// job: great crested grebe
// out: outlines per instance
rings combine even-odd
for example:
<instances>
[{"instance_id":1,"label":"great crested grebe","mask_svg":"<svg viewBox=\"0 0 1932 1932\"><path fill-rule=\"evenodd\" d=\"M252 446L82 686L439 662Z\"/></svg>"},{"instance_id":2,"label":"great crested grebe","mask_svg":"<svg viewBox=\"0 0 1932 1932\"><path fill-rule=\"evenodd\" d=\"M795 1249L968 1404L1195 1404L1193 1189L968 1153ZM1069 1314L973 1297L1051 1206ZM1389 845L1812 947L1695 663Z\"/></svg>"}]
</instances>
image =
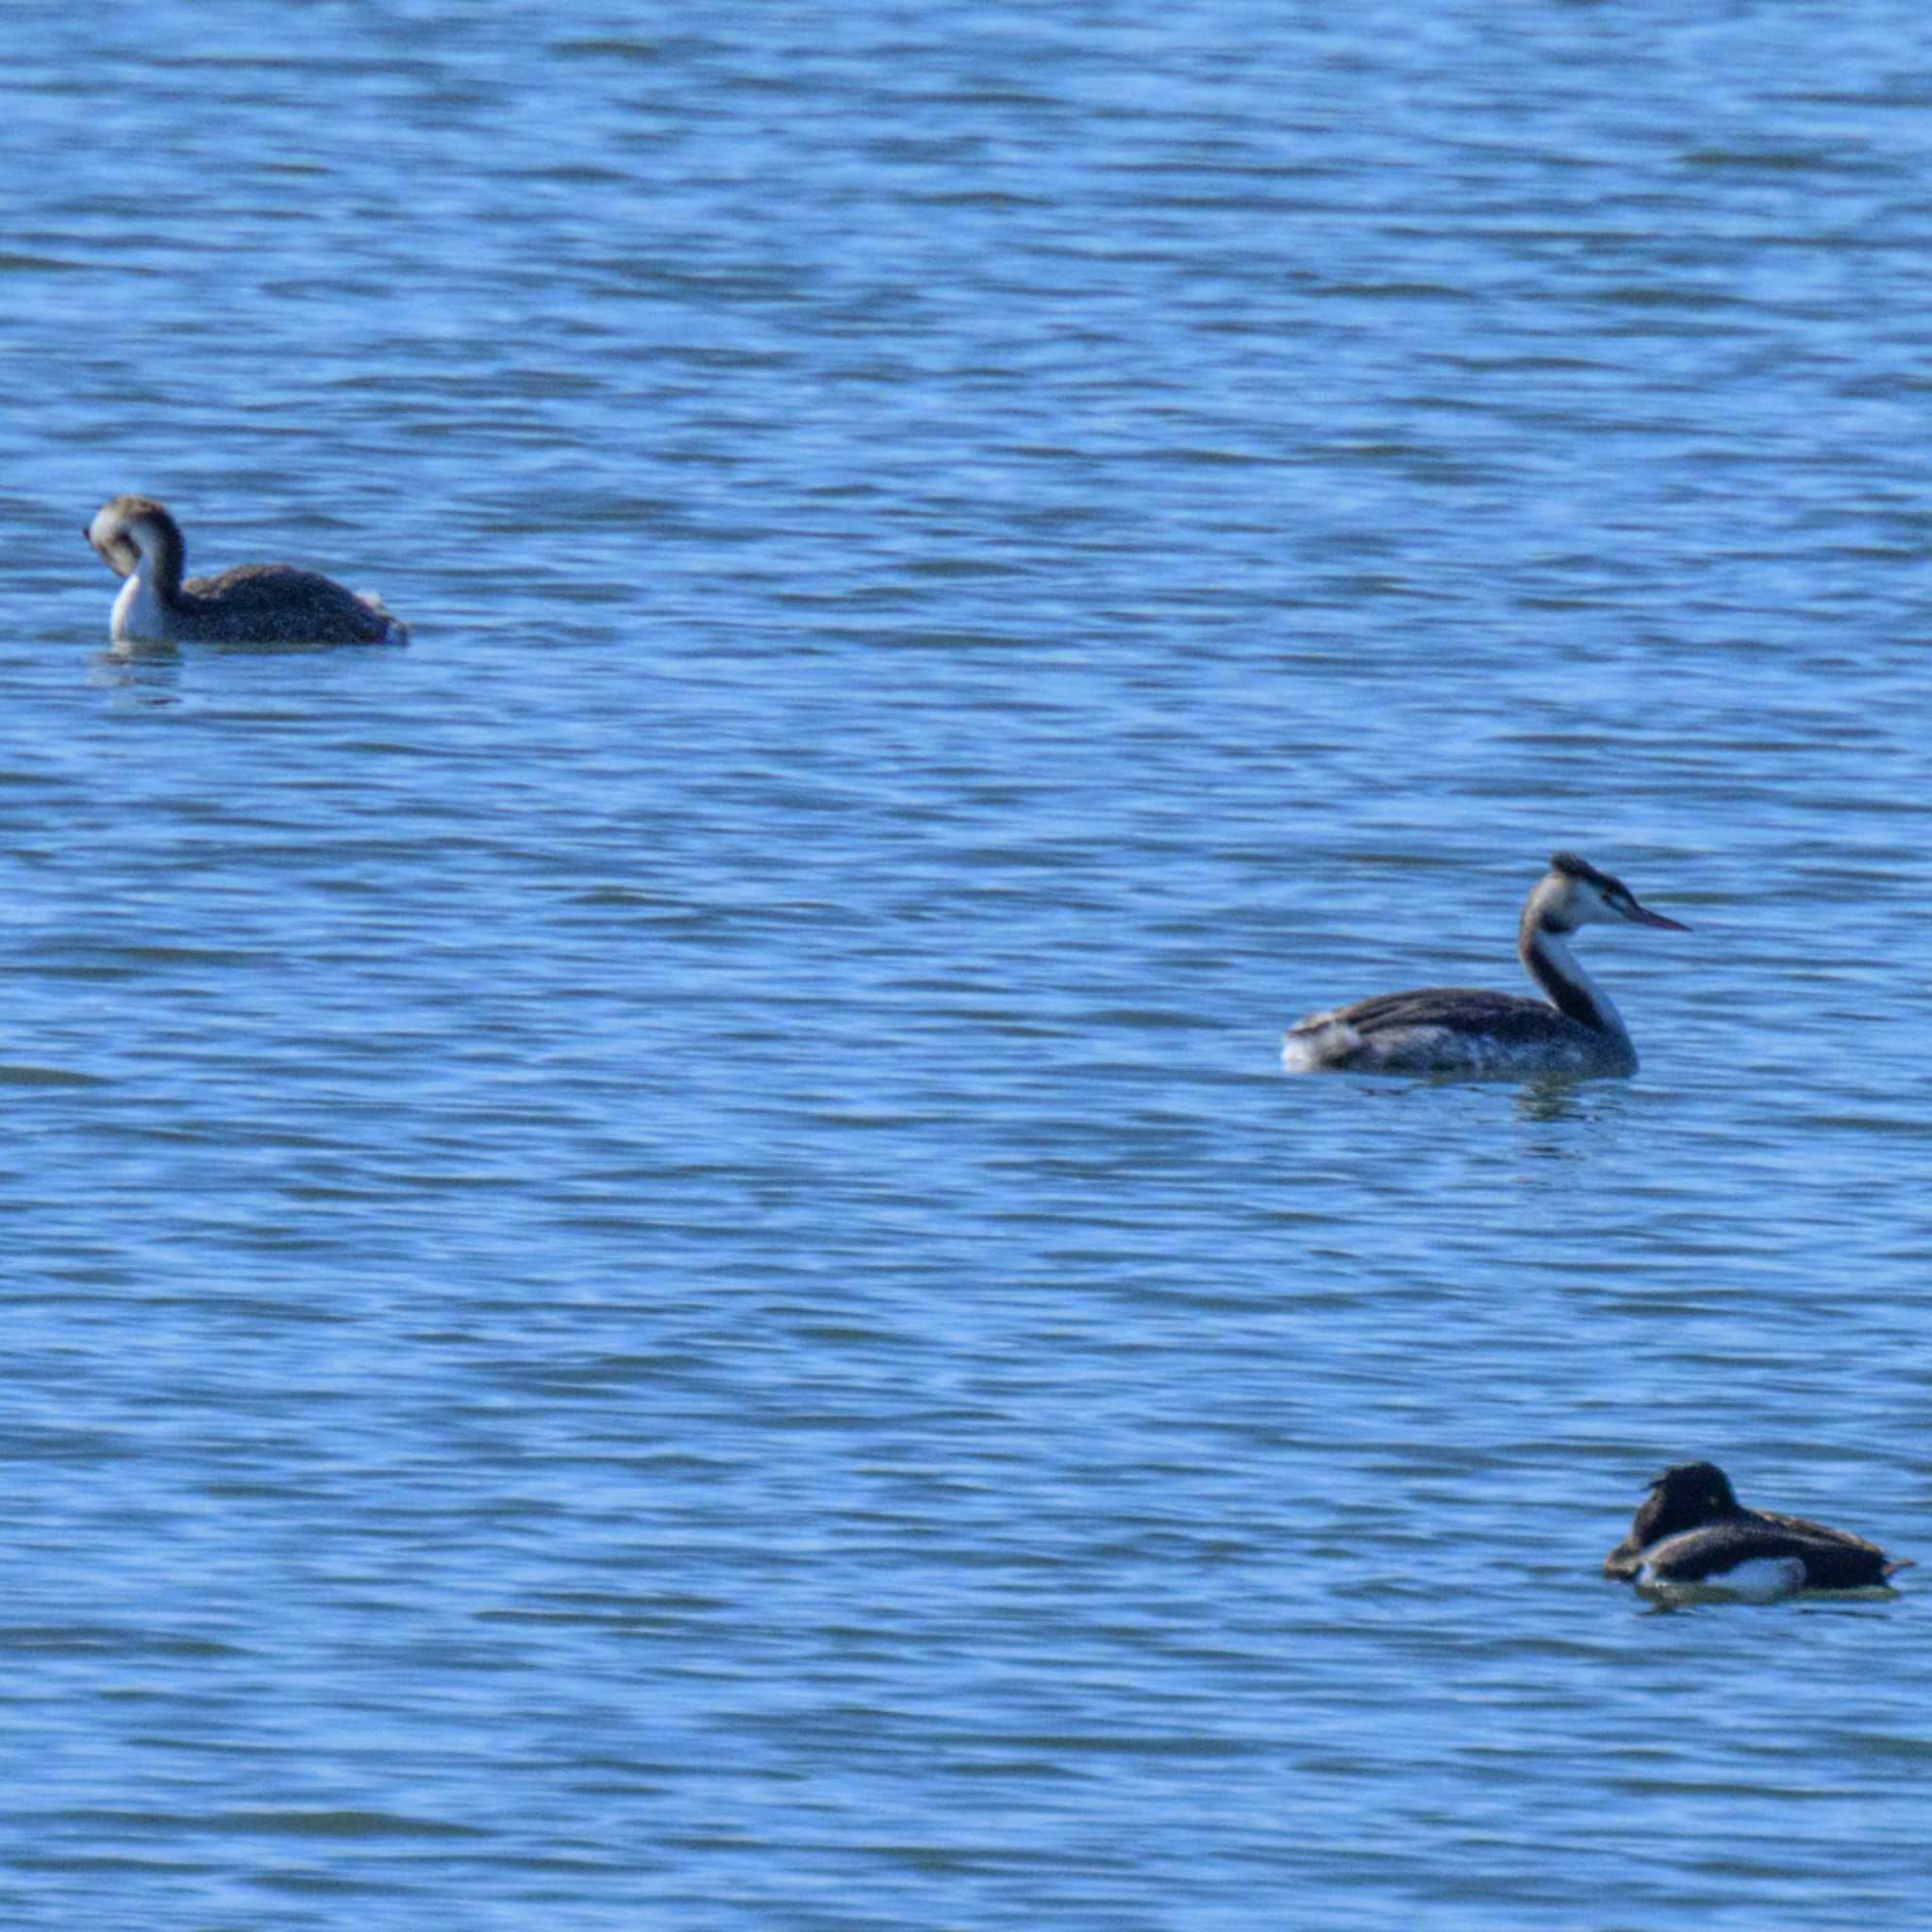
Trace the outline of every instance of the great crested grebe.
<instances>
[{"instance_id":1,"label":"great crested grebe","mask_svg":"<svg viewBox=\"0 0 1932 1932\"><path fill-rule=\"evenodd\" d=\"M1629 1076L1638 1069L1637 1052L1614 1006L1572 956L1567 941L1584 923L1618 919L1660 929L1690 930L1680 923L1643 908L1623 883L1573 854L1559 851L1526 900L1519 925L1518 955L1548 1002L1478 989L1431 988L1371 997L1343 1008L1308 1015L1284 1035L1283 1065L1290 1072L1335 1070L1407 1074L1456 1074L1475 1077L1524 1077L1543 1074L1574 1078Z\"/></svg>"},{"instance_id":2,"label":"great crested grebe","mask_svg":"<svg viewBox=\"0 0 1932 1932\"><path fill-rule=\"evenodd\" d=\"M185 547L179 528L164 506L149 496L123 494L105 503L83 533L108 567L126 578L112 609L111 637L116 643L193 641L223 643L403 643L408 628L390 615L377 597L358 595L321 575L279 563L241 565L216 575L183 580Z\"/></svg>"},{"instance_id":3,"label":"great crested grebe","mask_svg":"<svg viewBox=\"0 0 1932 1932\"><path fill-rule=\"evenodd\" d=\"M1658 1595L1712 1592L1766 1601L1803 1590L1854 1590L1884 1585L1895 1572L1911 1566L1912 1558L1898 1559L1865 1539L1801 1518L1743 1508L1723 1471L1710 1462L1699 1462L1671 1467L1656 1479L1635 1515L1630 1534L1605 1558L1604 1574Z\"/></svg>"}]
</instances>

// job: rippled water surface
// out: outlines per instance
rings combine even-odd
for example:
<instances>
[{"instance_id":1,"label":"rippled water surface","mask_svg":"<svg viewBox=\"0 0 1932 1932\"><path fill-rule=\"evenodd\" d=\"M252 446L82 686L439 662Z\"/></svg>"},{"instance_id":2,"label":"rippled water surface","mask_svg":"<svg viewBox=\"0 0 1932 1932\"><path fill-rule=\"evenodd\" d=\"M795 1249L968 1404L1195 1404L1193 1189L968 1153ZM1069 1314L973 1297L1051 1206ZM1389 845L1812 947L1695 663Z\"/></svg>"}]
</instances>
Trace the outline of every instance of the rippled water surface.
<instances>
[{"instance_id":1,"label":"rippled water surface","mask_svg":"<svg viewBox=\"0 0 1932 1932\"><path fill-rule=\"evenodd\" d=\"M0 1917L12 1926L513 1928L1846 1926L1923 1910L1932 1696L1919 1569L1890 1597L1652 1613L1595 1573L1662 1463L1714 1457L1749 1500L1837 1520L1932 1564L1926 709L1932 45L1904 0L1832 8L1074 6L152 5L122 20L20 0L0 20L7 579L1 1208L6 1359ZM1585 934L1644 1057L1635 1080L1556 1089L1284 1078L1279 1029L1308 1008L1406 984L1516 985L1519 903L1557 846L1579 849L1692 932ZM200 569L282 556L382 591L416 638L387 652L107 651L112 585L79 533L107 495L165 497Z\"/></svg>"}]
</instances>

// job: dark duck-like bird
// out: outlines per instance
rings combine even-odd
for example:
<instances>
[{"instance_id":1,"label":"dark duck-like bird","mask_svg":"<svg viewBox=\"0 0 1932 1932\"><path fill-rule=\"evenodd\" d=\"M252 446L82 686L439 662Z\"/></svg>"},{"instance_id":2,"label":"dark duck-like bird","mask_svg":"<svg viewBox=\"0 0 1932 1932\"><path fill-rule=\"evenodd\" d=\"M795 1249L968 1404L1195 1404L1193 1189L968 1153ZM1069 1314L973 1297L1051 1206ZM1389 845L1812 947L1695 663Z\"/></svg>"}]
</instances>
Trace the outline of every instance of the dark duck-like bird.
<instances>
[{"instance_id":1,"label":"dark duck-like bird","mask_svg":"<svg viewBox=\"0 0 1932 1932\"><path fill-rule=\"evenodd\" d=\"M1709 1461L1674 1466L1656 1478L1635 1514L1630 1533L1605 1558L1604 1574L1657 1594L1716 1592L1766 1602L1801 1591L1849 1591L1885 1585L1894 1573L1911 1565L1863 1538L1799 1517L1742 1507L1724 1472Z\"/></svg>"},{"instance_id":2,"label":"dark duck-like bird","mask_svg":"<svg viewBox=\"0 0 1932 1932\"><path fill-rule=\"evenodd\" d=\"M179 527L164 506L151 497L126 494L105 503L83 533L108 567L126 579L113 605L109 632L116 645L189 641L235 644L403 643L408 628L389 613L378 596L358 594L316 573L280 563L242 565L215 575L184 579L185 545Z\"/></svg>"},{"instance_id":3,"label":"dark duck-like bird","mask_svg":"<svg viewBox=\"0 0 1932 1932\"><path fill-rule=\"evenodd\" d=\"M1617 1008L1572 955L1568 941L1587 922L1622 921L1657 929L1687 930L1679 922L1643 908L1622 882L1570 852L1557 852L1526 900L1519 925L1518 955L1544 999L1477 989L1430 988L1376 996L1302 1019L1284 1036L1283 1065L1290 1072L1328 1071L1503 1078L1552 1075L1568 1078L1627 1077L1638 1069L1638 1056Z\"/></svg>"}]
</instances>

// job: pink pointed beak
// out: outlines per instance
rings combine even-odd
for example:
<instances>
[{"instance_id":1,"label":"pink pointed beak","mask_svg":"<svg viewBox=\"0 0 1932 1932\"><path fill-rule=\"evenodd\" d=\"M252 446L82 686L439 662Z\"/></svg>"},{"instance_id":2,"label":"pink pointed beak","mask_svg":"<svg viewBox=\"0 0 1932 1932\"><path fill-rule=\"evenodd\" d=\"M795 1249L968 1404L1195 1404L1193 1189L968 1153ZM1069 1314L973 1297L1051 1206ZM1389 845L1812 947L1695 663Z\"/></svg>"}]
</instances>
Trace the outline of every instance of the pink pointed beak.
<instances>
[{"instance_id":1,"label":"pink pointed beak","mask_svg":"<svg viewBox=\"0 0 1932 1932\"><path fill-rule=\"evenodd\" d=\"M1679 922L1651 910L1633 901L1631 908L1624 916L1632 922L1649 926L1680 931L1688 931L1693 929Z\"/></svg>"}]
</instances>

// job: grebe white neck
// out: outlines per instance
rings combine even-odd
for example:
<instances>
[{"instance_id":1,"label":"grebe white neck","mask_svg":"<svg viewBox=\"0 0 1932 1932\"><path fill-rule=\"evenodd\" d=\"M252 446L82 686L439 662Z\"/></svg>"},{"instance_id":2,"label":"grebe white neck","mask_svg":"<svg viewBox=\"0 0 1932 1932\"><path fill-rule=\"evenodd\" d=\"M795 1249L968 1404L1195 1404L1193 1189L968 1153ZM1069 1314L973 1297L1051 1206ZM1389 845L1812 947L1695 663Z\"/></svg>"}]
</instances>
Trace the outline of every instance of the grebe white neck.
<instances>
[{"instance_id":1,"label":"grebe white neck","mask_svg":"<svg viewBox=\"0 0 1932 1932\"><path fill-rule=\"evenodd\" d=\"M116 596L111 614L110 636L114 643L169 641L174 636L173 613L152 580L154 570L153 559L143 556Z\"/></svg>"}]
</instances>

